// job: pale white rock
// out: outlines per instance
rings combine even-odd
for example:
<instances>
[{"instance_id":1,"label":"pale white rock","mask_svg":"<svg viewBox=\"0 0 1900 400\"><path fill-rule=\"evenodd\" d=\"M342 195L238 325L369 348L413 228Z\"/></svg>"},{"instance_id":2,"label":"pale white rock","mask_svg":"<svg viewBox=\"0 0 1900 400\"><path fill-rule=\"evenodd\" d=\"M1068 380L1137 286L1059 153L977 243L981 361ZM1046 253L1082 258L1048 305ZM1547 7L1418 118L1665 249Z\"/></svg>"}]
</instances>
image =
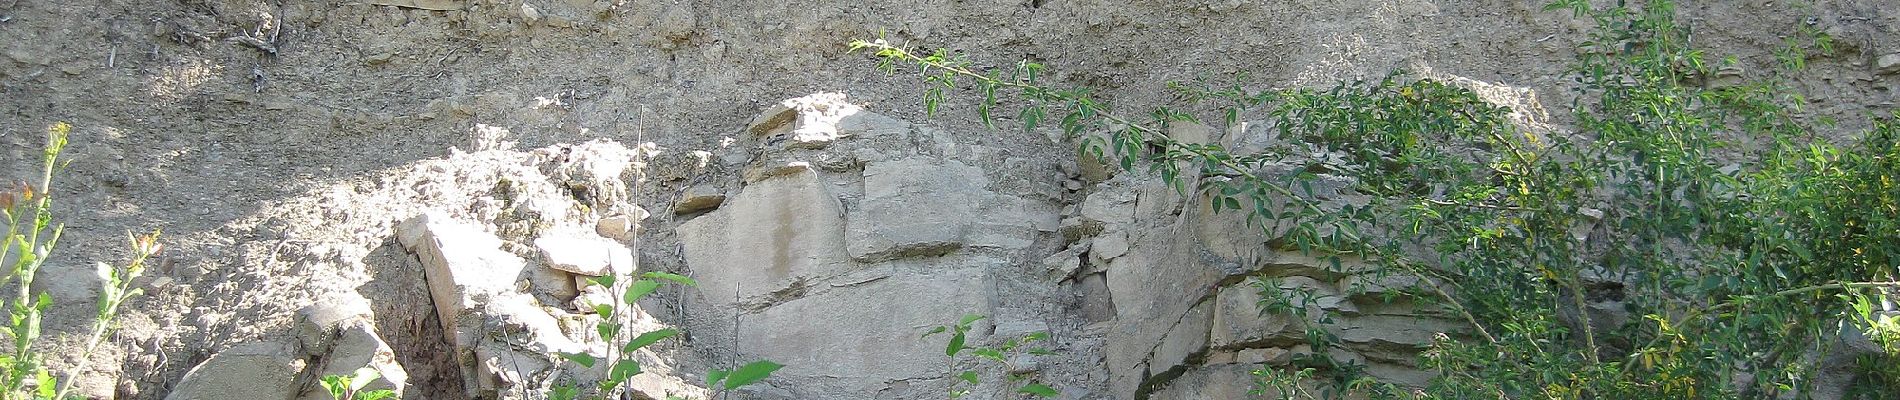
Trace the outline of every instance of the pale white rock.
<instances>
[{"instance_id":1,"label":"pale white rock","mask_svg":"<svg viewBox=\"0 0 1900 400\"><path fill-rule=\"evenodd\" d=\"M1250 394L1256 378L1250 374L1258 366L1245 364L1215 364L1188 370L1178 377L1155 389L1148 397L1154 399L1245 399L1260 398L1275 399L1292 397L1271 396L1263 397Z\"/></svg>"},{"instance_id":2,"label":"pale white rock","mask_svg":"<svg viewBox=\"0 0 1900 400\"><path fill-rule=\"evenodd\" d=\"M1173 121L1168 124L1167 131L1168 136L1178 142L1188 144L1214 144L1218 139L1218 131L1209 126L1197 123L1181 121Z\"/></svg>"},{"instance_id":3,"label":"pale white rock","mask_svg":"<svg viewBox=\"0 0 1900 400\"><path fill-rule=\"evenodd\" d=\"M484 322L484 327L494 329L499 328L508 332L520 332L527 346L544 354L553 354L557 352L581 352L586 350L584 346L567 337L560 328L560 323L533 298L516 293L510 293L493 297L484 305L483 314L489 319Z\"/></svg>"},{"instance_id":4,"label":"pale white rock","mask_svg":"<svg viewBox=\"0 0 1900 400\"><path fill-rule=\"evenodd\" d=\"M1204 302L1192 308L1174 325L1156 348L1148 363L1150 375L1158 375L1177 367L1188 366L1188 361L1192 356L1205 350L1209 342L1209 331L1212 320L1212 306Z\"/></svg>"},{"instance_id":5,"label":"pale white rock","mask_svg":"<svg viewBox=\"0 0 1900 400\"><path fill-rule=\"evenodd\" d=\"M397 227L398 240L411 251L417 254L424 266L424 274L445 333L452 342L460 343L456 337L456 328L463 314L481 306L481 299L497 294L514 291L517 279L525 266L525 261L502 249L503 241L476 225L455 221L442 214L432 212L412 218Z\"/></svg>"},{"instance_id":6,"label":"pale white rock","mask_svg":"<svg viewBox=\"0 0 1900 400\"><path fill-rule=\"evenodd\" d=\"M536 8L529 4L523 3L520 8L520 12L524 20L530 24L538 22L542 17L541 13Z\"/></svg>"},{"instance_id":7,"label":"pale white rock","mask_svg":"<svg viewBox=\"0 0 1900 400\"><path fill-rule=\"evenodd\" d=\"M1262 299L1256 287L1248 282L1221 288L1215 300L1216 309L1210 332L1210 346L1225 347L1277 340L1286 341L1297 339L1302 332L1296 318L1289 314L1265 314L1259 304Z\"/></svg>"},{"instance_id":8,"label":"pale white rock","mask_svg":"<svg viewBox=\"0 0 1900 400\"><path fill-rule=\"evenodd\" d=\"M328 353L337 333L342 327L359 320L367 321L374 317L368 300L353 291L334 295L299 309L295 317L295 331L302 349L307 355L318 356Z\"/></svg>"},{"instance_id":9,"label":"pale white rock","mask_svg":"<svg viewBox=\"0 0 1900 400\"><path fill-rule=\"evenodd\" d=\"M981 170L955 161L934 162L926 159L906 159L870 164L864 167L864 196L857 211L850 215L847 230L847 245L852 258L864 262L872 262L896 258L941 255L963 247L974 216L978 215L977 202L985 198L987 181Z\"/></svg>"},{"instance_id":10,"label":"pale white rock","mask_svg":"<svg viewBox=\"0 0 1900 400\"><path fill-rule=\"evenodd\" d=\"M808 168L798 172L752 183L737 192L720 208L682 224L676 229L691 271L700 284L700 291L716 302L731 302L736 294L742 301L781 290L801 281L820 280L852 269L845 247L845 224L843 207L827 184Z\"/></svg>"},{"instance_id":11,"label":"pale white rock","mask_svg":"<svg viewBox=\"0 0 1900 400\"><path fill-rule=\"evenodd\" d=\"M630 248L616 241L592 234L577 232L558 232L533 240L534 245L540 252L549 267L559 270L587 276L624 275L633 273L635 269L633 254Z\"/></svg>"},{"instance_id":12,"label":"pale white rock","mask_svg":"<svg viewBox=\"0 0 1900 400\"><path fill-rule=\"evenodd\" d=\"M897 275L789 301L746 316L739 328L739 348L749 355L741 359L767 359L789 365L823 365L827 368L786 368L774 374L774 378L806 383L789 389L800 392L789 398L866 399L891 380L931 379L942 376L947 367L944 352L945 335L918 339L929 327L953 322L956 317L967 314L990 315L987 298L990 285L981 263L961 265L929 264L938 270L923 269L916 273ZM977 329L970 343L981 343L985 329ZM850 332L845 338L837 332Z\"/></svg>"},{"instance_id":13,"label":"pale white rock","mask_svg":"<svg viewBox=\"0 0 1900 400\"><path fill-rule=\"evenodd\" d=\"M1883 75L1900 73L1900 53L1891 53L1877 57L1874 64L1876 73Z\"/></svg>"},{"instance_id":14,"label":"pale white rock","mask_svg":"<svg viewBox=\"0 0 1900 400\"><path fill-rule=\"evenodd\" d=\"M294 344L272 341L240 344L219 352L190 370L164 399L171 400L271 399L291 399L296 397L303 387L297 378L307 367L306 361Z\"/></svg>"},{"instance_id":15,"label":"pale white rock","mask_svg":"<svg viewBox=\"0 0 1900 400\"><path fill-rule=\"evenodd\" d=\"M1093 240L1090 253L1092 257L1096 257L1102 260L1110 260L1123 255L1127 253L1130 245L1128 241L1128 234L1124 231L1116 230L1118 231L1109 232L1102 235Z\"/></svg>"},{"instance_id":16,"label":"pale white rock","mask_svg":"<svg viewBox=\"0 0 1900 400\"><path fill-rule=\"evenodd\" d=\"M769 146L782 145L803 148L817 148L824 147L840 137L839 125L841 121L862 111L862 107L848 102L844 93L825 92L785 100L769 108L754 119L748 128L753 134L763 136L763 141Z\"/></svg>"}]
</instances>

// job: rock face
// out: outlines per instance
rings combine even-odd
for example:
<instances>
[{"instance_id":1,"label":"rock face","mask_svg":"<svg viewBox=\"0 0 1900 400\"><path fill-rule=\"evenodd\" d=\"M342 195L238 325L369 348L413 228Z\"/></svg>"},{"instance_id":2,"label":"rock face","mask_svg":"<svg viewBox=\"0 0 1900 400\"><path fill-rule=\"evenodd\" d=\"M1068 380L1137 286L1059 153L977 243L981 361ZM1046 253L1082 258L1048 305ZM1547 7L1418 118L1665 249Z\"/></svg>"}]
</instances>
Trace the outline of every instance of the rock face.
<instances>
[{"instance_id":1,"label":"rock face","mask_svg":"<svg viewBox=\"0 0 1900 400\"><path fill-rule=\"evenodd\" d=\"M696 296L712 306L692 312L723 316L696 326L702 332L733 332L732 336L711 338L739 350L739 359L763 358L790 365L751 393L760 398L916 398L942 393L950 382L946 369L970 361L946 358L943 336L919 339L930 327L953 322L967 314L993 316L996 330L1049 330L1039 316L1013 308L1053 294L1049 289L999 293L997 277L1046 273L1019 268L1018 260L1041 260L1032 247L1055 240L1060 208L1048 200L1055 190L1022 176L994 182L987 171L974 165L1011 163L1029 165L1039 161L1008 156L1003 150L957 143L946 134L861 110L837 115L848 106L774 108L755 119L754 133L767 133L746 144L760 153L748 157L736 188L718 208L681 223L677 229L688 267L703 286ZM834 127L839 135L821 148L799 144L809 127ZM774 134L773 121L798 124L790 142ZM988 329L973 333L973 340L990 336ZM1053 162L1041 167L1053 176Z\"/></svg>"},{"instance_id":2,"label":"rock face","mask_svg":"<svg viewBox=\"0 0 1900 400\"><path fill-rule=\"evenodd\" d=\"M969 230L988 182L980 170L954 161L932 162L918 158L867 164L862 171L864 192L860 209L852 214L848 224L847 247L853 259L863 262L874 262L898 258L942 255L963 247Z\"/></svg>"},{"instance_id":3,"label":"rock face","mask_svg":"<svg viewBox=\"0 0 1900 400\"><path fill-rule=\"evenodd\" d=\"M647 214L642 208L623 203L628 185L620 178L628 165L645 165L657 151L650 145L629 148L601 141L578 146L541 149L526 153L490 151L488 157L525 157L508 164L535 167L508 171L494 183L507 206L460 215L452 210L429 210L396 226L395 239L419 259L447 343L452 347L467 397L490 399L542 398L549 395L543 383L558 376L581 383L603 380L609 361L588 368L559 357L563 354L587 354L606 358L608 345L596 328L611 322L624 334L620 340L669 327L645 313L638 304L617 304L604 288L585 282L587 278L609 276L628 283L638 271L633 250L612 236L631 237ZM630 356L640 361L644 374L630 381L628 389L642 397L659 398L675 395L703 398L706 391L673 374L672 362L643 347ZM612 304L622 311L612 316L596 314L595 305Z\"/></svg>"},{"instance_id":4,"label":"rock face","mask_svg":"<svg viewBox=\"0 0 1900 400\"><path fill-rule=\"evenodd\" d=\"M1074 165L1066 143L1007 149L870 112L833 94L789 100L765 111L743 137L720 150L685 152L599 141L518 152L499 146L417 168L454 174L453 184L422 188L470 198L418 210L388 230L422 275L448 368L459 373L461 395L481 399L543 398L551 381L594 382L609 375L605 362L588 368L556 354L610 354L598 330L607 325L633 335L676 327L689 339L635 350L642 372L629 381L635 398L708 398L697 372L763 359L788 366L735 394L745 399L902 399L938 397L955 387L989 399L1014 395L1009 377L1028 377L1058 389L1065 399L1171 399L1238 398L1251 390L1252 371L1323 357L1360 367L1374 378L1400 385L1420 386L1432 377L1415 366L1417 351L1443 335L1461 334L1464 328L1425 307L1384 302L1385 293L1419 290L1433 282L1372 274L1356 259L1327 260L1268 249L1266 242L1283 233L1249 226L1241 213L1215 213L1205 197L1183 193L1149 175ZM172 396L187 400L241 390L247 398L311 399L307 381L368 366L383 373L373 387L416 391L368 315L369 301L354 296L300 311L294 336L235 347L198 366ZM967 315L984 316L966 336L968 347L998 346L1029 333L1047 333L1050 355L1006 354L994 363L965 350L951 358L946 336L921 336ZM667 287L635 305L617 305L617 292L591 283L596 276L632 280L643 270L678 272L696 279L698 287ZM1219 130L1184 124L1170 133L1196 141L1278 146L1269 129ZM1362 203L1345 178L1321 176L1313 197L1328 207ZM674 211L653 216L629 200L663 197ZM1305 339L1315 333L1339 338L1331 348L1315 348ZM596 314L602 304L624 308L618 317ZM960 384L964 370L981 377L979 385ZM474 163L490 169L450 169Z\"/></svg>"},{"instance_id":5,"label":"rock face","mask_svg":"<svg viewBox=\"0 0 1900 400\"><path fill-rule=\"evenodd\" d=\"M755 119L747 154L723 158L745 161L734 181L697 184L737 188L716 207L677 226L687 268L704 285L696 297L709 306L691 312L719 316L692 328L733 334L712 337L708 345L738 349L739 359L760 358L821 369L785 369L751 394L760 398L915 398L954 382L945 371L966 369L995 374L1007 370L1041 377L1077 398L1136 399L1238 398L1250 390L1250 371L1315 356L1363 366L1373 377L1403 385L1422 385L1430 377L1412 366L1417 352L1439 335L1461 332L1460 324L1428 316L1431 310L1381 302L1381 293L1418 288L1428 282L1360 275L1367 268L1354 260L1326 260L1269 250L1266 244L1277 233L1249 226L1241 213L1216 214L1205 198L1184 195L1152 176L1074 168L1013 157L1007 151L959 141L957 136L858 110L834 120L829 108L790 107L804 98L774 107ZM914 340L916 333L966 314L992 316L971 343L984 343L1040 330L1064 339L1067 351L1043 360L1016 359L985 369L979 361L946 358L941 342ZM1361 204L1344 178L1322 176L1313 196L1328 205ZM1188 141L1275 144L1272 138L1223 137L1216 129L1184 124L1170 132ZM1305 339L1311 330L1341 338L1335 348L1313 349ZM789 126L837 128L838 136L816 141ZM1004 396L1010 388L994 383L976 386L976 392ZM1272 129L1241 130L1235 136L1271 134ZM1286 310L1305 309L1304 319Z\"/></svg>"},{"instance_id":6,"label":"rock face","mask_svg":"<svg viewBox=\"0 0 1900 400\"><path fill-rule=\"evenodd\" d=\"M814 171L807 167L750 185L719 210L681 225L677 230L685 245L687 264L698 267L694 271L705 293L716 301L756 301L760 297L809 284L820 277L842 274L850 268L844 246L844 210L832 190Z\"/></svg>"}]
</instances>

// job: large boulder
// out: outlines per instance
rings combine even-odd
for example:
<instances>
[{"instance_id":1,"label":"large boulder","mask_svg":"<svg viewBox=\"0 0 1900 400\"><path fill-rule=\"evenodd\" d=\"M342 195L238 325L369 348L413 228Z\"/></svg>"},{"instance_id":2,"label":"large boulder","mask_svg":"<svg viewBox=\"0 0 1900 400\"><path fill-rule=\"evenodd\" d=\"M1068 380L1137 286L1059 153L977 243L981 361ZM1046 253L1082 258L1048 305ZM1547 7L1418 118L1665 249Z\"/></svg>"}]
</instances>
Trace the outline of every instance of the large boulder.
<instances>
[{"instance_id":1,"label":"large boulder","mask_svg":"<svg viewBox=\"0 0 1900 400\"><path fill-rule=\"evenodd\" d=\"M685 257L708 299L717 302L748 302L808 282L843 273L852 267L846 252L844 211L838 199L812 169L802 168L748 185L716 210L681 224L676 230L685 249Z\"/></svg>"},{"instance_id":2,"label":"large boulder","mask_svg":"<svg viewBox=\"0 0 1900 400\"><path fill-rule=\"evenodd\" d=\"M501 249L502 241L481 226L452 220L444 214L428 213L410 219L397 227L397 235L400 243L418 256L425 267L424 274L441 323L451 343L466 344L472 339L457 339L459 319L467 313L479 308L488 296L516 290L515 283L525 267L525 261L511 253Z\"/></svg>"},{"instance_id":3,"label":"large boulder","mask_svg":"<svg viewBox=\"0 0 1900 400\"><path fill-rule=\"evenodd\" d=\"M265 341L240 344L219 352L190 370L165 398L169 400L216 400L229 399L296 400L304 384L300 379L308 365L297 345L287 341Z\"/></svg>"}]
</instances>

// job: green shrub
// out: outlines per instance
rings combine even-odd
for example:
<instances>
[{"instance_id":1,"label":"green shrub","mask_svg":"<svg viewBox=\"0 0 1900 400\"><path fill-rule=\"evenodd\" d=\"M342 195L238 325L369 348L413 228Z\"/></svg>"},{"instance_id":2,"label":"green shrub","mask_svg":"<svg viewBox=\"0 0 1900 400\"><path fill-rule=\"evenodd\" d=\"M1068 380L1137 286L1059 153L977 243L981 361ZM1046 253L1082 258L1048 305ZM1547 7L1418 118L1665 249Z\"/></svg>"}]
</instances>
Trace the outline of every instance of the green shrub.
<instances>
[{"instance_id":1,"label":"green shrub","mask_svg":"<svg viewBox=\"0 0 1900 400\"><path fill-rule=\"evenodd\" d=\"M43 353L33 345L41 337L43 314L54 302L46 293L33 294L31 287L37 274L51 255L63 232L63 225L55 223L52 212L54 174L64 163L61 158L71 126L62 122L48 127L38 185L22 182L8 188L0 188L0 221L6 229L0 236L0 267L0 286L16 283L12 299L0 299L0 308L6 309L8 321L0 331L11 343L10 352L0 356L0 399L67 399L78 374L85 372L90 357L112 329L120 307L125 301L143 292L131 286L133 280L142 274L145 260L163 248L157 241L158 233L142 236L128 235L134 252L132 260L122 267L98 262L96 268L103 285L93 323L78 361L67 374L66 382L58 382L43 363Z\"/></svg>"},{"instance_id":2,"label":"green shrub","mask_svg":"<svg viewBox=\"0 0 1900 400\"><path fill-rule=\"evenodd\" d=\"M1586 0L1565 0L1549 6L1597 22L1570 74L1577 82L1574 132L1531 132L1511 122L1508 109L1488 103L1464 87L1399 71L1379 80L1342 82L1328 89L1245 90L1249 81L1218 88L1205 82L1170 84L1187 99L1223 105L1222 123L1263 119L1290 144L1258 153L1234 154L1222 145L1181 142L1167 135L1169 124L1202 121L1192 114L1163 107L1139 117L1115 114L1085 88L1059 89L1041 83L1044 66L1023 62L1007 70L984 70L944 50L924 54L884 41L855 41L851 48L872 50L886 72L909 63L925 73L925 111L937 112L948 90L970 83L981 98L976 113L987 123L997 113L998 93L1014 93L1025 106L1015 114L1027 130L1051 119L1091 157L1112 161L1125 169L1145 168L1181 190L1198 190L1218 210L1244 211L1253 225L1278 238L1269 245L1331 259L1335 270L1348 258L1374 264L1376 275L1406 276L1433 283L1399 295L1415 303L1442 307L1471 325L1470 333L1442 336L1422 356L1420 366L1437 374L1426 388L1405 388L1378 382L1321 353L1311 361L1259 370L1261 394L1311 399L1356 394L1385 398L1775 398L1812 392L1819 362L1848 334L1866 333L1888 350L1862 359L1853 392L1872 398L1894 398L1900 391L1900 325L1892 308L1900 257L1900 112L1880 119L1854 145L1838 146L1820 138L1831 124L1796 117L1806 101L1778 75L1731 87L1705 84L1716 70L1735 61L1712 62L1692 45L1669 0L1594 9ZM1826 36L1802 27L1779 53L1785 74L1799 73L1811 51L1831 51ZM1373 197L1366 205L1324 203L1311 188L1322 173L1351 177L1353 191ZM1610 292L1620 297L1627 321L1598 320L1587 303ZM1336 343L1320 318L1305 328L1315 349Z\"/></svg>"}]
</instances>

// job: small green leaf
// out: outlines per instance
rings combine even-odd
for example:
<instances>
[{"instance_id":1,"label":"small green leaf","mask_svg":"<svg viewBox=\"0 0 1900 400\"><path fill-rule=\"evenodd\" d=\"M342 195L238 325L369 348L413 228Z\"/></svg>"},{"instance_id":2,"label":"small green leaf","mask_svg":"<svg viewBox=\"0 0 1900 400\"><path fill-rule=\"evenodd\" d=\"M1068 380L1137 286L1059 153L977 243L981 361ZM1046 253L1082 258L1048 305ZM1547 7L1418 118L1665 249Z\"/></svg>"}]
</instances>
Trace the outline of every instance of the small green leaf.
<instances>
[{"instance_id":1,"label":"small green leaf","mask_svg":"<svg viewBox=\"0 0 1900 400\"><path fill-rule=\"evenodd\" d=\"M1037 383L1031 383L1019 389L1018 393L1032 394L1041 397L1056 397L1060 395L1059 392L1045 385Z\"/></svg>"},{"instance_id":2,"label":"small green leaf","mask_svg":"<svg viewBox=\"0 0 1900 400\"><path fill-rule=\"evenodd\" d=\"M750 363L731 372L724 382L727 389L734 389L754 383L767 377L773 372L784 366L765 360L761 360Z\"/></svg>"},{"instance_id":3,"label":"small green leaf","mask_svg":"<svg viewBox=\"0 0 1900 400\"><path fill-rule=\"evenodd\" d=\"M705 382L707 386L713 386L728 376L729 371L721 369L712 369L708 371Z\"/></svg>"},{"instance_id":4,"label":"small green leaf","mask_svg":"<svg viewBox=\"0 0 1900 400\"><path fill-rule=\"evenodd\" d=\"M988 348L973 348L969 351L976 356L990 359L1001 362L1006 360L1006 358L1000 350Z\"/></svg>"},{"instance_id":5,"label":"small green leaf","mask_svg":"<svg viewBox=\"0 0 1900 400\"><path fill-rule=\"evenodd\" d=\"M590 368L593 367L596 362L596 358L590 354L584 353L559 353L560 356L581 365L581 366Z\"/></svg>"},{"instance_id":6,"label":"small green leaf","mask_svg":"<svg viewBox=\"0 0 1900 400\"><path fill-rule=\"evenodd\" d=\"M616 362L610 370L609 376L611 380L618 382L623 382L630 378L643 372L638 362L630 359L623 359Z\"/></svg>"},{"instance_id":7,"label":"small green leaf","mask_svg":"<svg viewBox=\"0 0 1900 400\"><path fill-rule=\"evenodd\" d=\"M604 322L597 325L597 333L604 339L611 339L616 337L621 326L617 323L612 323Z\"/></svg>"},{"instance_id":8,"label":"small green leaf","mask_svg":"<svg viewBox=\"0 0 1900 400\"><path fill-rule=\"evenodd\" d=\"M947 356L953 357L966 348L964 346L965 339L966 341L965 331L958 329L953 335L947 344L945 352Z\"/></svg>"},{"instance_id":9,"label":"small green leaf","mask_svg":"<svg viewBox=\"0 0 1900 400\"><path fill-rule=\"evenodd\" d=\"M966 327L975 322L979 320L986 318L985 316L977 314L968 314L959 319L958 325Z\"/></svg>"},{"instance_id":10,"label":"small green leaf","mask_svg":"<svg viewBox=\"0 0 1900 400\"><path fill-rule=\"evenodd\" d=\"M642 298L656 290L661 285L659 281L643 279L634 282L629 287L623 298L623 304L635 304Z\"/></svg>"},{"instance_id":11,"label":"small green leaf","mask_svg":"<svg viewBox=\"0 0 1900 400\"><path fill-rule=\"evenodd\" d=\"M671 273L659 272L648 272L641 275L646 278L665 280L688 286L697 286L697 282L693 279L685 276Z\"/></svg>"},{"instance_id":12,"label":"small green leaf","mask_svg":"<svg viewBox=\"0 0 1900 400\"><path fill-rule=\"evenodd\" d=\"M604 276L589 278L586 280L590 283L604 287L613 287L616 282L616 277L611 275Z\"/></svg>"},{"instance_id":13,"label":"small green leaf","mask_svg":"<svg viewBox=\"0 0 1900 400\"><path fill-rule=\"evenodd\" d=\"M573 400L578 398L579 394L579 390L574 386L563 384L558 384L551 387L549 399L552 400Z\"/></svg>"},{"instance_id":14,"label":"small green leaf","mask_svg":"<svg viewBox=\"0 0 1900 400\"><path fill-rule=\"evenodd\" d=\"M644 333L631 340L623 346L622 351L630 353L640 348L644 347L673 336L677 335L679 331L672 328L667 328Z\"/></svg>"},{"instance_id":15,"label":"small green leaf","mask_svg":"<svg viewBox=\"0 0 1900 400\"><path fill-rule=\"evenodd\" d=\"M958 378L973 385L979 384L979 378L977 374L973 371L966 371L958 375Z\"/></svg>"},{"instance_id":16,"label":"small green leaf","mask_svg":"<svg viewBox=\"0 0 1900 400\"><path fill-rule=\"evenodd\" d=\"M337 375L329 375L321 378L320 385L331 395L333 399L342 399L346 394L347 387L349 386L348 377Z\"/></svg>"},{"instance_id":17,"label":"small green leaf","mask_svg":"<svg viewBox=\"0 0 1900 400\"><path fill-rule=\"evenodd\" d=\"M55 378L51 376L49 371L42 368L37 371L35 378L38 384L37 393L41 399L49 399L57 394L55 391L58 385Z\"/></svg>"},{"instance_id":18,"label":"small green leaf","mask_svg":"<svg viewBox=\"0 0 1900 400\"><path fill-rule=\"evenodd\" d=\"M942 333L948 330L948 326L938 326L922 335L921 334L920 338L927 338L932 335Z\"/></svg>"}]
</instances>

